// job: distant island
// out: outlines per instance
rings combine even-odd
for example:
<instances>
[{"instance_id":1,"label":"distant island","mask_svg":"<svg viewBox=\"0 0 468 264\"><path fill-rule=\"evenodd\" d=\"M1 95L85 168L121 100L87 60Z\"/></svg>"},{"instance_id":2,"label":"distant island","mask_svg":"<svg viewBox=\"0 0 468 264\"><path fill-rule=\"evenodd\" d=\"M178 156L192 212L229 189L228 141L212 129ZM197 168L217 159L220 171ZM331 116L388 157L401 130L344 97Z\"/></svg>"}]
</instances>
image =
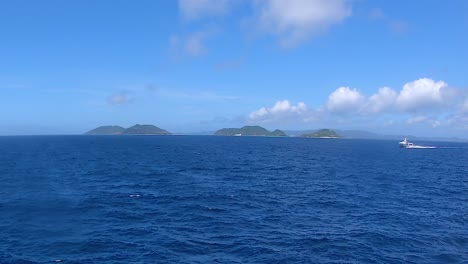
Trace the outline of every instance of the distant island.
<instances>
[{"instance_id":1,"label":"distant island","mask_svg":"<svg viewBox=\"0 0 468 264\"><path fill-rule=\"evenodd\" d=\"M328 129L322 129L315 132L301 135L301 137L312 138L340 138L341 136L337 134L334 130Z\"/></svg>"},{"instance_id":2,"label":"distant island","mask_svg":"<svg viewBox=\"0 0 468 264\"><path fill-rule=\"evenodd\" d=\"M85 133L87 135L113 135L122 134L122 133L125 129L125 128L118 126L102 126L98 127Z\"/></svg>"},{"instance_id":3,"label":"distant island","mask_svg":"<svg viewBox=\"0 0 468 264\"><path fill-rule=\"evenodd\" d=\"M101 126L85 133L85 135L170 135L171 133L165 130L153 125L142 125L138 124L131 127L125 129L125 128L118 126Z\"/></svg>"},{"instance_id":4,"label":"distant island","mask_svg":"<svg viewBox=\"0 0 468 264\"><path fill-rule=\"evenodd\" d=\"M207 131L196 133L176 133L182 135L214 135L237 136L260 136L283 137L325 138L367 139L382 140L396 140L400 141L405 138L421 141L435 141L458 142L468 142L467 139L451 137L423 137L406 134L398 135L384 135L366 131L356 130L323 129L309 130L287 130L283 131L278 129L271 132L264 128L259 126L245 126L241 128L224 128L217 131ZM101 126L86 132L85 135L172 135L172 133L153 125L138 125L138 124L129 128L125 128L117 125Z\"/></svg>"},{"instance_id":5,"label":"distant island","mask_svg":"<svg viewBox=\"0 0 468 264\"><path fill-rule=\"evenodd\" d=\"M286 137L287 135L282 131L278 129L275 130L271 132L264 128L259 126L245 126L241 128L224 128L219 130L214 133L214 135L233 136L267 136L282 137Z\"/></svg>"}]
</instances>

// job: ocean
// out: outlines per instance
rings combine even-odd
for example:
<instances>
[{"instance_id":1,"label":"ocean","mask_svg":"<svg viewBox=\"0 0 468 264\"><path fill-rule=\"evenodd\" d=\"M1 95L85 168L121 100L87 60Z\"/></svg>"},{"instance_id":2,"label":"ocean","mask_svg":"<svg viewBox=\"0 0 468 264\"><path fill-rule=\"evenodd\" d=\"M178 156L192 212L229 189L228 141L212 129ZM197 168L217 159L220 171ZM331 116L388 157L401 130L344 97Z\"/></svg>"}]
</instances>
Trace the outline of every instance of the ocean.
<instances>
[{"instance_id":1,"label":"ocean","mask_svg":"<svg viewBox=\"0 0 468 264\"><path fill-rule=\"evenodd\" d=\"M438 147L433 149L402 149L393 141L337 139L201 136L0 136L0 263L468 263L468 143L416 142L423 145Z\"/></svg>"}]
</instances>

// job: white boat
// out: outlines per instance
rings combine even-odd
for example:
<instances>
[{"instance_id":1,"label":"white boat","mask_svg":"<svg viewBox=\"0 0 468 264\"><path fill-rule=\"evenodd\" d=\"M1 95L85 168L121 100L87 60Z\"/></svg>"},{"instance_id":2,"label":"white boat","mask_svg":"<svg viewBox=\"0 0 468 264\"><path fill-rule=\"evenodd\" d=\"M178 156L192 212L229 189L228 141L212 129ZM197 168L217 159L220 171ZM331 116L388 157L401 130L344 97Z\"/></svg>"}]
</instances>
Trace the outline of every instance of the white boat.
<instances>
[{"instance_id":1,"label":"white boat","mask_svg":"<svg viewBox=\"0 0 468 264\"><path fill-rule=\"evenodd\" d=\"M398 143L400 147L405 148L414 148L415 146L415 145L407 140L407 138L404 139L404 140Z\"/></svg>"},{"instance_id":2,"label":"white boat","mask_svg":"<svg viewBox=\"0 0 468 264\"><path fill-rule=\"evenodd\" d=\"M410 149L432 149L437 147L431 146L423 146L415 145L407 140L407 138L404 139L404 140L398 143L400 147Z\"/></svg>"},{"instance_id":3,"label":"white boat","mask_svg":"<svg viewBox=\"0 0 468 264\"><path fill-rule=\"evenodd\" d=\"M405 148L408 147L408 145L413 145L413 143L408 142L407 138L406 137L403 141L399 142L399 146L403 148L404 146Z\"/></svg>"}]
</instances>

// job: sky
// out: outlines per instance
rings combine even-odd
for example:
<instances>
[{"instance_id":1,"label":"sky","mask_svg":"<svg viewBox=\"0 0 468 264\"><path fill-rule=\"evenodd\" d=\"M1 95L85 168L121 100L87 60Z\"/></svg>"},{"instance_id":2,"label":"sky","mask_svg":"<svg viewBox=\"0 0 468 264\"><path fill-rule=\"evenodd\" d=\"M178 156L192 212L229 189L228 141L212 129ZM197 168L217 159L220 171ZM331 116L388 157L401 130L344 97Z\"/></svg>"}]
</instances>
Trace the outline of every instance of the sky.
<instances>
[{"instance_id":1,"label":"sky","mask_svg":"<svg viewBox=\"0 0 468 264\"><path fill-rule=\"evenodd\" d=\"M225 127L240 127L244 125L261 125L268 129L301 130L325 128L363 130L384 134L411 134L423 136L444 136L468 137L468 0L391 1L377 0L201 0L134 1L126 0L18 0L0 2L0 135L55 134L80 134L102 125L117 125L128 127L137 124L152 124L173 132L213 131Z\"/></svg>"}]
</instances>

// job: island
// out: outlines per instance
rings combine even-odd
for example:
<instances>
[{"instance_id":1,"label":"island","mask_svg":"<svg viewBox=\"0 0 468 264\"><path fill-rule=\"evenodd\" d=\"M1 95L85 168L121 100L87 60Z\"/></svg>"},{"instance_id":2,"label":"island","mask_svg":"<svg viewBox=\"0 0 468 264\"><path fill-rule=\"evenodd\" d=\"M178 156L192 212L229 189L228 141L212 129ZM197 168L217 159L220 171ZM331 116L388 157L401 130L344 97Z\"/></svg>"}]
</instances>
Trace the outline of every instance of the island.
<instances>
[{"instance_id":1,"label":"island","mask_svg":"<svg viewBox=\"0 0 468 264\"><path fill-rule=\"evenodd\" d=\"M122 132L126 129L120 126L115 126L109 125L111 126L101 126L91 130L85 133L87 135L113 135L122 134Z\"/></svg>"},{"instance_id":2,"label":"island","mask_svg":"<svg viewBox=\"0 0 468 264\"><path fill-rule=\"evenodd\" d=\"M341 136L337 134L334 130L328 129L320 129L318 131L306 134L301 135L301 137L310 138L340 138Z\"/></svg>"},{"instance_id":3,"label":"island","mask_svg":"<svg viewBox=\"0 0 468 264\"><path fill-rule=\"evenodd\" d=\"M122 134L127 135L170 135L171 133L166 130L165 130L153 125L140 125L138 124L126 129L122 132Z\"/></svg>"},{"instance_id":4,"label":"island","mask_svg":"<svg viewBox=\"0 0 468 264\"><path fill-rule=\"evenodd\" d=\"M277 129L271 132L264 128L260 126L245 126L241 128L224 128L219 130L214 133L214 135L231 136L265 136L280 137L284 137L287 135L282 131L278 129Z\"/></svg>"},{"instance_id":5,"label":"island","mask_svg":"<svg viewBox=\"0 0 468 264\"><path fill-rule=\"evenodd\" d=\"M170 135L171 133L165 130L153 125L143 125L137 124L133 126L125 129L125 128L118 126L102 126L89 131L84 134L86 135Z\"/></svg>"}]
</instances>

